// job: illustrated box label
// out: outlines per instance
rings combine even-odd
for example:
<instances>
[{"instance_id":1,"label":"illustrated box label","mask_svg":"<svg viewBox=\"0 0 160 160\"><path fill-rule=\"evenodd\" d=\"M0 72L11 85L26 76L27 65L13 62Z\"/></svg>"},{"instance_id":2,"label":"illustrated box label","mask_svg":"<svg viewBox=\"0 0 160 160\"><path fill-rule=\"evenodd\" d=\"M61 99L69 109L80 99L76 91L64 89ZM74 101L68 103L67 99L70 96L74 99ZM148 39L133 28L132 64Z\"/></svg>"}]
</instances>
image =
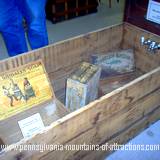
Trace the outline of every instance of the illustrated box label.
<instances>
[{"instance_id":1,"label":"illustrated box label","mask_svg":"<svg viewBox=\"0 0 160 160\"><path fill-rule=\"evenodd\" d=\"M51 87L43 65L42 61L36 61L23 66L19 67L14 70L10 71L0 74L0 120L2 120L21 112L30 108L46 102L54 98L54 94Z\"/></svg>"},{"instance_id":2,"label":"illustrated box label","mask_svg":"<svg viewBox=\"0 0 160 160\"><path fill-rule=\"evenodd\" d=\"M109 52L105 54L93 54L91 57L91 63L96 65L100 67L101 67L102 70L101 75L101 79L105 78L110 76L123 74L127 73L132 72L135 70L135 66L134 53L132 49L126 49L128 50L123 50L111 52Z\"/></svg>"}]
</instances>

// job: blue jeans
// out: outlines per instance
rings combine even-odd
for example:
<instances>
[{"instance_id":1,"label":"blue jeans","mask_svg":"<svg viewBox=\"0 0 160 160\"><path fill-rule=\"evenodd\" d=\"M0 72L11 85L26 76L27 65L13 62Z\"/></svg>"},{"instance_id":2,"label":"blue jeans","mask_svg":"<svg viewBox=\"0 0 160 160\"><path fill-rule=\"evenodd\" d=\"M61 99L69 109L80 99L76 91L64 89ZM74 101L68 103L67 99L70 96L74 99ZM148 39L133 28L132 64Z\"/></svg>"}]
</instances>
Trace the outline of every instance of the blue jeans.
<instances>
[{"instance_id":1,"label":"blue jeans","mask_svg":"<svg viewBox=\"0 0 160 160\"><path fill-rule=\"evenodd\" d=\"M46 0L0 0L0 32L2 33L8 52L9 56L14 56L28 51L28 50L25 37L25 32L23 26L23 18L26 20L27 24L27 35L31 48L34 49L41 47L42 47L48 44L48 38L46 26L45 13L45 6Z\"/></svg>"}]
</instances>

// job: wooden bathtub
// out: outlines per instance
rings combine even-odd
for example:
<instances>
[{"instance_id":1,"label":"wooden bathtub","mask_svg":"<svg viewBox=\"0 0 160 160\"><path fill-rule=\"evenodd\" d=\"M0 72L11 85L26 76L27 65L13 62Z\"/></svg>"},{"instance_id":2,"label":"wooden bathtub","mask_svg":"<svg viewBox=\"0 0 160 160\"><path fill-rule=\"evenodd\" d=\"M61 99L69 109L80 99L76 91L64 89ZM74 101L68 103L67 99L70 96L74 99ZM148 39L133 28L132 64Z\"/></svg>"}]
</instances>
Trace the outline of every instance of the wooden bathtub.
<instances>
[{"instance_id":1,"label":"wooden bathtub","mask_svg":"<svg viewBox=\"0 0 160 160\"><path fill-rule=\"evenodd\" d=\"M136 68L137 70L141 71L141 75L125 85L105 95L84 107L76 111L71 113L51 124L51 126L42 133L35 136L30 139L18 142L17 145L35 144L84 144L96 144L100 145L116 143L123 144L125 143L147 127L152 123L160 118L160 51L155 54L148 54L147 49L143 46L140 45L140 37L143 36L160 42L160 37L127 23L126 23L104 28L93 32L60 42L48 46L16 57L5 60L0 62L0 72L6 71L12 68L20 66L29 62L41 59L43 60L53 86L56 96L62 101L65 94L65 85L66 79L82 61L88 61L91 54L95 53L105 53L117 49L124 49L133 48L135 52ZM0 160L12 160L16 159L29 160L91 160L98 160L102 159L108 155L111 151L66 151L51 151L47 150L43 152L33 151L17 151L13 150L4 152L0 155Z\"/></svg>"}]
</instances>

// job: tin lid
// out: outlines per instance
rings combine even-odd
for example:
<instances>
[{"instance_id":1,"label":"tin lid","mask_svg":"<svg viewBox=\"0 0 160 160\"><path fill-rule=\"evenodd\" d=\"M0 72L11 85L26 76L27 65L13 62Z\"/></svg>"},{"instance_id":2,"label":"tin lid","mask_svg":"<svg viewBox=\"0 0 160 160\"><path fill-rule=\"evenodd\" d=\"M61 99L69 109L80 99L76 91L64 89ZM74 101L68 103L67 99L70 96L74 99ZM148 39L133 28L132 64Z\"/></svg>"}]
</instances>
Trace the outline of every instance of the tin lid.
<instances>
[{"instance_id":1,"label":"tin lid","mask_svg":"<svg viewBox=\"0 0 160 160\"><path fill-rule=\"evenodd\" d=\"M90 79L99 69L99 67L95 65L89 64L91 63L83 62L77 70L71 75L70 79L75 80L81 83L86 84Z\"/></svg>"}]
</instances>

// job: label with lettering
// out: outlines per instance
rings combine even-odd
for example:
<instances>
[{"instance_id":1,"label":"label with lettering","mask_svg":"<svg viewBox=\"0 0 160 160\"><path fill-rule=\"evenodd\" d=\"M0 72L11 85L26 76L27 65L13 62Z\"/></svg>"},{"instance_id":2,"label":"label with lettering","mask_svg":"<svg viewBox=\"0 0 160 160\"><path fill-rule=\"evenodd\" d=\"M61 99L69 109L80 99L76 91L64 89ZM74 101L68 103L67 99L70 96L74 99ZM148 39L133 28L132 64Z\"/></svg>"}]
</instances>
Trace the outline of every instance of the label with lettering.
<instances>
[{"instance_id":1,"label":"label with lettering","mask_svg":"<svg viewBox=\"0 0 160 160\"><path fill-rule=\"evenodd\" d=\"M160 3L158 2L157 2L150 0L149 2L147 14L147 20L149 20L156 23L160 24Z\"/></svg>"},{"instance_id":2,"label":"label with lettering","mask_svg":"<svg viewBox=\"0 0 160 160\"><path fill-rule=\"evenodd\" d=\"M37 61L26 65L22 66L14 70L10 71L0 74L0 120L2 120L14 115L25 110L38 105L52 99L54 95L48 79L43 65L41 61Z\"/></svg>"},{"instance_id":3,"label":"label with lettering","mask_svg":"<svg viewBox=\"0 0 160 160\"><path fill-rule=\"evenodd\" d=\"M18 122L20 128L24 137L24 138L28 138L40 132L45 128L41 117L39 113L33 115L32 116Z\"/></svg>"}]
</instances>

